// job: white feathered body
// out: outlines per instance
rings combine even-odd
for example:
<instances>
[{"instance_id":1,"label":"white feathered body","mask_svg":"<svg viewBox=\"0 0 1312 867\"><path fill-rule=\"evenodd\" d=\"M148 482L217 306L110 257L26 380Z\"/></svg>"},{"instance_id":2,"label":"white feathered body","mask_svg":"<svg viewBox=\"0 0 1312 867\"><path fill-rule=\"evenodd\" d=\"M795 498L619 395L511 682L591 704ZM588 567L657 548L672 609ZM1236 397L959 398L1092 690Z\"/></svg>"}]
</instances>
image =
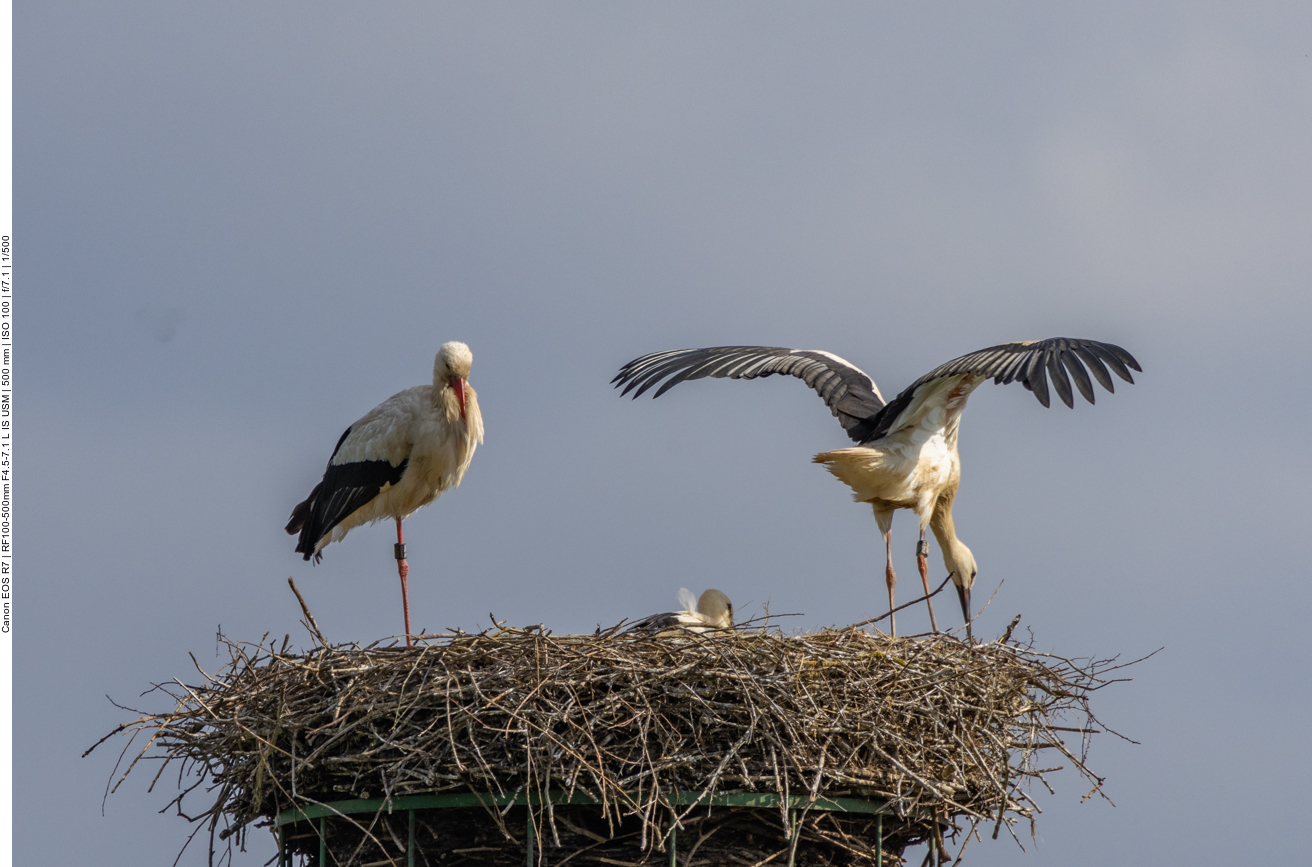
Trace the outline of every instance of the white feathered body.
<instances>
[{"instance_id":1,"label":"white feathered body","mask_svg":"<svg viewBox=\"0 0 1312 867\"><path fill-rule=\"evenodd\" d=\"M354 424L332 460L333 465L372 460L386 460L395 467L408 460L406 471L397 485L385 485L373 500L350 514L317 544L316 551L342 538L354 527L384 519L404 518L437 499L445 491L458 487L483 437L483 425L474 387L465 385L466 419L461 419L457 397L451 388L421 385L393 395Z\"/></svg>"},{"instance_id":2,"label":"white feathered body","mask_svg":"<svg viewBox=\"0 0 1312 867\"><path fill-rule=\"evenodd\" d=\"M970 393L984 377L966 375L943 379L925 388L895 421L889 434L868 444L821 453L814 458L853 490L855 500L872 504L884 532L894 509L910 509L918 515L922 528L928 525L940 498L955 494L960 478L960 461L957 445L960 417Z\"/></svg>"}]
</instances>

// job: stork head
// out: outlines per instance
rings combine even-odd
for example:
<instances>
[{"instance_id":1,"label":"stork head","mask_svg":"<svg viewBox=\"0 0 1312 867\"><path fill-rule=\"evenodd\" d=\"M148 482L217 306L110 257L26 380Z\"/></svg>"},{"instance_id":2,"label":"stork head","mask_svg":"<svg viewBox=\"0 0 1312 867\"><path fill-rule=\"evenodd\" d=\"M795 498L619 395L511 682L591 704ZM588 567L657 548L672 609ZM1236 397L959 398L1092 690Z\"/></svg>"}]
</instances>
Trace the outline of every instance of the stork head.
<instances>
[{"instance_id":1,"label":"stork head","mask_svg":"<svg viewBox=\"0 0 1312 867\"><path fill-rule=\"evenodd\" d=\"M972 638L971 623L971 608L970 603L971 591L977 572L977 564L970 549L958 540L954 538L950 544L943 549L944 562L949 572L959 597L967 630L968 639Z\"/></svg>"},{"instance_id":2,"label":"stork head","mask_svg":"<svg viewBox=\"0 0 1312 867\"><path fill-rule=\"evenodd\" d=\"M716 589L708 589L702 593L698 601L697 610L709 625L725 629L731 629L734 624L732 603L724 593Z\"/></svg>"},{"instance_id":3,"label":"stork head","mask_svg":"<svg viewBox=\"0 0 1312 867\"><path fill-rule=\"evenodd\" d=\"M434 369L434 384L438 387L448 386L453 389L457 398L461 419L466 420L465 384L472 364L472 353L466 344L456 341L450 341L441 346L435 360Z\"/></svg>"}]
</instances>

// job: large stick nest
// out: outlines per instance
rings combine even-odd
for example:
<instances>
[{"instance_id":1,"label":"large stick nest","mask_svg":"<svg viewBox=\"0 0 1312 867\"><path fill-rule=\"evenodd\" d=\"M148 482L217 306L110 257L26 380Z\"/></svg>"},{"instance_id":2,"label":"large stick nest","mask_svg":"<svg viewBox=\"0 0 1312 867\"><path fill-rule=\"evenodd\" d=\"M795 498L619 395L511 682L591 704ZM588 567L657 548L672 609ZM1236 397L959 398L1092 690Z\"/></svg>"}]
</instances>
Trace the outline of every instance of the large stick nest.
<instances>
[{"instance_id":1,"label":"large stick nest","mask_svg":"<svg viewBox=\"0 0 1312 867\"><path fill-rule=\"evenodd\" d=\"M975 645L941 634L896 639L850 627L797 636L764 629L674 637L611 632L580 636L499 627L486 632L422 637L414 647L321 645L305 653L288 652L288 643L238 643L220 637L231 661L193 685L177 681L155 687L174 699L171 711L143 714L110 733L131 735L120 760L132 757L116 786L145 758L178 772L179 793L169 804L209 834L211 851L244 843L246 829L287 809L346 799L429 793L583 793L602 806L500 809L429 811L421 820L420 837L446 841L442 863L523 863L524 821L534 821L552 864L557 844L583 862L635 863L662 849L670 821L704 842L697 863L752 863L791 846L799 864L873 863L872 817L814 812L803 819L795 845L784 813L681 807L676 821L659 799L661 793L749 791L812 798L848 797L887 802L883 844L889 864L907 843L929 840L933 852L945 853L942 835L983 824L985 832L1035 818L1030 785L1056 769L1037 758L1055 752L1048 764L1072 766L1100 794L1102 782L1084 762L1095 722L1087 702L1091 693L1107 683L1115 661L1075 661L1043 654L1008 639ZM338 863L389 863L405 835L394 815L335 822L334 853ZM457 829L478 859L447 861ZM292 844L317 856L317 837ZM701 836L725 828L716 842Z\"/></svg>"}]
</instances>

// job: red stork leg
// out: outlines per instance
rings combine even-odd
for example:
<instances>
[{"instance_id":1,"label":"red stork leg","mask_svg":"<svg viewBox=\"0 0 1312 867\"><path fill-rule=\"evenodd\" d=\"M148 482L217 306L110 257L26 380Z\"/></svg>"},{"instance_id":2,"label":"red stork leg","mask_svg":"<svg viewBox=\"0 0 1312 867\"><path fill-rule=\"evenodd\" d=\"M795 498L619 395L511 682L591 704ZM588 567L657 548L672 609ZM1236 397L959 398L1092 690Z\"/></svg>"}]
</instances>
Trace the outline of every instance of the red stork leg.
<instances>
[{"instance_id":1,"label":"red stork leg","mask_svg":"<svg viewBox=\"0 0 1312 867\"><path fill-rule=\"evenodd\" d=\"M928 548L925 536L925 529L922 527L920 538L916 550L919 569L926 596L926 601L929 609L932 631L938 632L935 616L930 595L927 573L927 554Z\"/></svg>"},{"instance_id":2,"label":"red stork leg","mask_svg":"<svg viewBox=\"0 0 1312 867\"><path fill-rule=\"evenodd\" d=\"M890 610L890 635L896 638L896 622L894 610L894 592L896 581L896 575L892 564L891 543L891 530L885 534L886 546L886 579Z\"/></svg>"},{"instance_id":3,"label":"red stork leg","mask_svg":"<svg viewBox=\"0 0 1312 867\"><path fill-rule=\"evenodd\" d=\"M402 525L402 520L399 516L396 520L397 532L397 541L395 550L402 591L406 645L408 647L412 646L410 619L408 604L408 564L406 558L406 548L403 540Z\"/></svg>"}]
</instances>

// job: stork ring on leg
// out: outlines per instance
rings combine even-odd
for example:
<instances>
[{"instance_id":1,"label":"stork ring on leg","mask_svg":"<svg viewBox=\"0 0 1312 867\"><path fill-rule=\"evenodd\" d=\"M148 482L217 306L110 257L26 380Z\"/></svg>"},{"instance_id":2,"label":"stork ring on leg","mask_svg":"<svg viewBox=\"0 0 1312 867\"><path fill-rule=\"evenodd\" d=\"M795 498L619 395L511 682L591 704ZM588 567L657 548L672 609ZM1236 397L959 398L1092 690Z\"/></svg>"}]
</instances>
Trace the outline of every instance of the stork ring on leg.
<instances>
[{"instance_id":1,"label":"stork ring on leg","mask_svg":"<svg viewBox=\"0 0 1312 867\"><path fill-rule=\"evenodd\" d=\"M397 542L395 546L395 551L402 590L406 647L412 646L410 618L408 604L408 563L406 559L406 547L403 540L402 525L402 518L396 517L397 533Z\"/></svg>"}]
</instances>

